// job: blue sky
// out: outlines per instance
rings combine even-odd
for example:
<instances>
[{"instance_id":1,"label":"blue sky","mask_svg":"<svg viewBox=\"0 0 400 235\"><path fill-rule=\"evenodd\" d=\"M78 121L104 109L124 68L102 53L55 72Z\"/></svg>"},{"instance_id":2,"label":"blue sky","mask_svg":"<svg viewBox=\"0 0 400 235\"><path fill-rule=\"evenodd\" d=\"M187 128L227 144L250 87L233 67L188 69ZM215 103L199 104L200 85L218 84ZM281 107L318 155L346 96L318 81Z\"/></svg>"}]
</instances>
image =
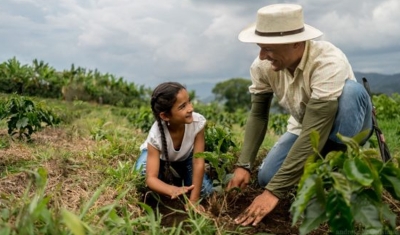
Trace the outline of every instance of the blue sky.
<instances>
[{"instance_id":1,"label":"blue sky","mask_svg":"<svg viewBox=\"0 0 400 235\"><path fill-rule=\"evenodd\" d=\"M0 63L15 56L22 64L30 64L35 59L42 60L58 70L69 69L72 63L85 68L113 74L140 85L153 86L164 81L176 81L188 84L203 82L213 83L236 77L249 78L249 67L258 52L256 45L242 43L236 38L240 31L255 20L257 10L265 5L284 2L302 4L304 12L305 22L321 30L324 34L322 40L330 41L343 50L352 64L354 71L363 72L376 72L386 74L400 73L400 0L314 0L278 1L200 0L194 1L184 0L12 0L2 0L0 6Z\"/></svg>"}]
</instances>

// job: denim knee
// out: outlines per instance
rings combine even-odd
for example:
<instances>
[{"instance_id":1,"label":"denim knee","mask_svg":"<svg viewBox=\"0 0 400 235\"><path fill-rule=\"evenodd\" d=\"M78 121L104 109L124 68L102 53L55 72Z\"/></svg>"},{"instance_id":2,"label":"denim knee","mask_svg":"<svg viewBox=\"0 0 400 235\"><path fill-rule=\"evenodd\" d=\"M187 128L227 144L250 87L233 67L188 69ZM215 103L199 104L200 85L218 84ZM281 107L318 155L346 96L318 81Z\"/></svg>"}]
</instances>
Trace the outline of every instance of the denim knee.
<instances>
[{"instance_id":1,"label":"denim knee","mask_svg":"<svg viewBox=\"0 0 400 235\"><path fill-rule=\"evenodd\" d=\"M259 185L263 187L267 185L279 169L284 161L295 141L297 140L298 136L292 133L286 132L279 139L271 149L262 163L259 169L258 176L258 181Z\"/></svg>"},{"instance_id":2,"label":"denim knee","mask_svg":"<svg viewBox=\"0 0 400 235\"><path fill-rule=\"evenodd\" d=\"M141 174L144 175L146 174L146 170L147 156L147 149L143 149L135 164L135 170L138 171L140 170Z\"/></svg>"},{"instance_id":3,"label":"denim knee","mask_svg":"<svg viewBox=\"0 0 400 235\"><path fill-rule=\"evenodd\" d=\"M205 197L210 196L213 192L214 191L212 182L210 178L209 178L207 174L204 174L203 181L201 189L201 197Z\"/></svg>"},{"instance_id":4,"label":"denim knee","mask_svg":"<svg viewBox=\"0 0 400 235\"><path fill-rule=\"evenodd\" d=\"M341 95L338 100L338 109L335 120L329 139L337 143L341 143L341 141L337 138L336 134L339 133L344 136L350 137L354 136L360 132L368 129L371 130L372 128L372 104L369 95L363 86L359 83L355 81L351 80L347 80L344 87Z\"/></svg>"}]
</instances>

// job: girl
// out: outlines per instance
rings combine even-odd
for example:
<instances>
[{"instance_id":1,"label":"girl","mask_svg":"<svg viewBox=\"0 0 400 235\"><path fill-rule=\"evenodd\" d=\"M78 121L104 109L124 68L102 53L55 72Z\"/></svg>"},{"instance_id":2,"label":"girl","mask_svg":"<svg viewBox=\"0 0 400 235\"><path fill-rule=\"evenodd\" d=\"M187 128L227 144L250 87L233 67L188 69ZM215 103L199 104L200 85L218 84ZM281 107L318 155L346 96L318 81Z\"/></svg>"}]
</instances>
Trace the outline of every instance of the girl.
<instances>
[{"instance_id":1,"label":"girl","mask_svg":"<svg viewBox=\"0 0 400 235\"><path fill-rule=\"evenodd\" d=\"M186 88L180 84L175 82L166 82L157 86L153 92L151 99L151 108L156 121L152 126L146 140L140 147L142 152L136 164L136 170L143 169L142 173L146 175L146 183L149 188L157 193L169 196L174 199L183 194L190 193L189 201L192 205L196 205L201 195L204 196L211 194L212 190L212 183L204 173L205 167L205 163L203 158L193 158L193 154L204 151L205 143L204 129L206 121L204 117L200 114L193 112L193 107ZM203 210L203 208L197 208Z\"/></svg>"}]
</instances>

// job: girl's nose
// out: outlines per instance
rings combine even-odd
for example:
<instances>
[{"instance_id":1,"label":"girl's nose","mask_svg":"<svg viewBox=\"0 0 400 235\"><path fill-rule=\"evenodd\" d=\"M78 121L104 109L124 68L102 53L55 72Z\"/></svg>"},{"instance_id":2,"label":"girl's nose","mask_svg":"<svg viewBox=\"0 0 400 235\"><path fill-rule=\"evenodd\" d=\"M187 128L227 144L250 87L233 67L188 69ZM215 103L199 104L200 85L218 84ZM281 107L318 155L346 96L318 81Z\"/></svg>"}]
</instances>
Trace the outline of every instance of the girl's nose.
<instances>
[{"instance_id":1,"label":"girl's nose","mask_svg":"<svg viewBox=\"0 0 400 235\"><path fill-rule=\"evenodd\" d=\"M194 104L190 103L187 111L189 112L193 112L193 105Z\"/></svg>"}]
</instances>

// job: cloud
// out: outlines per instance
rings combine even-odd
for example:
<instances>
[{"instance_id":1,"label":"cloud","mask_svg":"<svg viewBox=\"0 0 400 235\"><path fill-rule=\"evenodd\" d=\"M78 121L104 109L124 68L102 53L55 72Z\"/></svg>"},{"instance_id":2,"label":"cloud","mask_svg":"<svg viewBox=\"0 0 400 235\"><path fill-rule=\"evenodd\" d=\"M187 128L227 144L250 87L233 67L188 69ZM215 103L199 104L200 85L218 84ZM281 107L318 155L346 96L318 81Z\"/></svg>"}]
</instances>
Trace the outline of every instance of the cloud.
<instances>
[{"instance_id":1,"label":"cloud","mask_svg":"<svg viewBox=\"0 0 400 235\"><path fill-rule=\"evenodd\" d=\"M3 0L0 10L0 25L2 52L0 60L4 61L14 56L23 63L30 63L35 58L44 61L59 70L68 69L72 63L78 66L110 73L135 83L153 86L158 83L167 80L174 80L189 84L204 81L215 82L235 77L249 77L249 66L258 52L257 46L238 42L237 35L245 27L255 21L257 9L265 5L265 1L249 1L227 0L216 1L172 0L159 1L153 0L142 1L136 0L62 0L56 1L34 0ZM400 17L400 2L396 0L366 1L360 0L346 1L314 0L297 0L303 6L306 23L315 26L324 32L324 39L331 41L345 52L353 64L354 70L363 72L373 70L373 72L394 73L400 72L397 64L400 59ZM268 3L277 3L282 1L275 0Z\"/></svg>"}]
</instances>

